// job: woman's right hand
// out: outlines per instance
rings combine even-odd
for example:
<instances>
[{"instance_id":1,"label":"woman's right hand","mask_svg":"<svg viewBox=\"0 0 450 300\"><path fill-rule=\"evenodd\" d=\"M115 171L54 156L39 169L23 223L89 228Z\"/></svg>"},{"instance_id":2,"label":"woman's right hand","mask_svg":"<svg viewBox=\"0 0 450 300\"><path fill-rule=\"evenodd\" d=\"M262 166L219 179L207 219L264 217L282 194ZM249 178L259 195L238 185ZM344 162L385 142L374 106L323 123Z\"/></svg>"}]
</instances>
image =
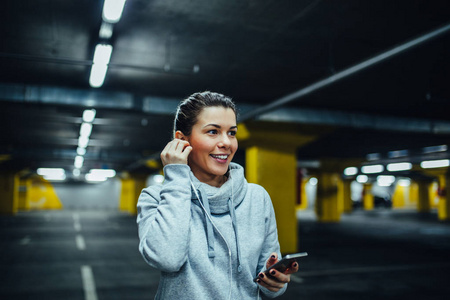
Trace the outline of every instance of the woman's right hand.
<instances>
[{"instance_id":1,"label":"woman's right hand","mask_svg":"<svg viewBox=\"0 0 450 300\"><path fill-rule=\"evenodd\" d=\"M164 166L170 164L187 164L189 155L192 150L192 148L188 142L184 140L178 139L174 139L169 142L161 153L161 159Z\"/></svg>"}]
</instances>

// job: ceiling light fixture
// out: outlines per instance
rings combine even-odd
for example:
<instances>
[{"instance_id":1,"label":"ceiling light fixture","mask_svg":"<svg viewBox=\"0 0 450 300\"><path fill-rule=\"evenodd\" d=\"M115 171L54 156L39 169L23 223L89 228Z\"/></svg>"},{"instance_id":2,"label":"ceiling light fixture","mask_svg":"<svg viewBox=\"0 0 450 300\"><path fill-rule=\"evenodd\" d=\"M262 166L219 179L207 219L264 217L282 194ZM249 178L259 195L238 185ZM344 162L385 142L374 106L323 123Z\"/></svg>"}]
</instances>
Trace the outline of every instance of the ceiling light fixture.
<instances>
[{"instance_id":1,"label":"ceiling light fixture","mask_svg":"<svg viewBox=\"0 0 450 300\"><path fill-rule=\"evenodd\" d=\"M103 44L98 44L95 49L93 61L93 66L92 64L91 71L89 81L91 87L97 88L102 86L104 82L106 75L112 52L113 48L111 45Z\"/></svg>"},{"instance_id":2,"label":"ceiling light fixture","mask_svg":"<svg viewBox=\"0 0 450 300\"><path fill-rule=\"evenodd\" d=\"M392 163L387 165L387 170L391 172L399 171L403 171L412 169L412 164L408 162L403 162L399 163Z\"/></svg>"},{"instance_id":3,"label":"ceiling light fixture","mask_svg":"<svg viewBox=\"0 0 450 300\"><path fill-rule=\"evenodd\" d=\"M126 0L105 0L104 3L102 17L105 22L113 23L117 23L120 19L122 15L124 7Z\"/></svg>"},{"instance_id":4,"label":"ceiling light fixture","mask_svg":"<svg viewBox=\"0 0 450 300\"><path fill-rule=\"evenodd\" d=\"M82 165L83 167L84 160L83 156L76 156L75 159L74 164L75 168L80 169L81 169Z\"/></svg>"},{"instance_id":5,"label":"ceiling light fixture","mask_svg":"<svg viewBox=\"0 0 450 300\"><path fill-rule=\"evenodd\" d=\"M90 137L92 130L92 124L90 123L82 123L80 127L80 136Z\"/></svg>"},{"instance_id":6,"label":"ceiling light fixture","mask_svg":"<svg viewBox=\"0 0 450 300\"><path fill-rule=\"evenodd\" d=\"M363 166L361 169L362 173L368 174L379 173L383 172L384 169L383 165L370 165L368 166Z\"/></svg>"},{"instance_id":7,"label":"ceiling light fixture","mask_svg":"<svg viewBox=\"0 0 450 300\"><path fill-rule=\"evenodd\" d=\"M344 170L344 175L349 176L356 175L358 173L358 169L355 167L349 167L345 169Z\"/></svg>"},{"instance_id":8,"label":"ceiling light fixture","mask_svg":"<svg viewBox=\"0 0 450 300\"><path fill-rule=\"evenodd\" d=\"M83 122L93 123L92 122L94 121L96 113L96 110L94 109L87 109L89 110L84 110L82 117Z\"/></svg>"},{"instance_id":9,"label":"ceiling light fixture","mask_svg":"<svg viewBox=\"0 0 450 300\"><path fill-rule=\"evenodd\" d=\"M445 160L437 160L425 161L421 162L420 166L423 168L435 168L446 167L450 166L450 161L447 159L443 159Z\"/></svg>"}]
</instances>

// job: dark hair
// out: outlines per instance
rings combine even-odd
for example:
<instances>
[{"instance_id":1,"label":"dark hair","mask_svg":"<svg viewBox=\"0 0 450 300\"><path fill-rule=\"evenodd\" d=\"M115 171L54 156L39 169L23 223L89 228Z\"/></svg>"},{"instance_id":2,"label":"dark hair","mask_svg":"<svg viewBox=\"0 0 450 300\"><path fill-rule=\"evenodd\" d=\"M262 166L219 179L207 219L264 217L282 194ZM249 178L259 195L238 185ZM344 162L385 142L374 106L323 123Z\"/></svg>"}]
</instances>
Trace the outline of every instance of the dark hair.
<instances>
[{"instance_id":1,"label":"dark hair","mask_svg":"<svg viewBox=\"0 0 450 300\"><path fill-rule=\"evenodd\" d=\"M215 92L206 91L202 92L195 93L191 95L180 103L177 109L174 124L174 128L173 135L175 136L176 131L181 131L184 135L188 136L191 134L193 126L198 122L198 116L204 108L209 107L219 106L232 109L237 117L236 107L231 98Z\"/></svg>"}]
</instances>

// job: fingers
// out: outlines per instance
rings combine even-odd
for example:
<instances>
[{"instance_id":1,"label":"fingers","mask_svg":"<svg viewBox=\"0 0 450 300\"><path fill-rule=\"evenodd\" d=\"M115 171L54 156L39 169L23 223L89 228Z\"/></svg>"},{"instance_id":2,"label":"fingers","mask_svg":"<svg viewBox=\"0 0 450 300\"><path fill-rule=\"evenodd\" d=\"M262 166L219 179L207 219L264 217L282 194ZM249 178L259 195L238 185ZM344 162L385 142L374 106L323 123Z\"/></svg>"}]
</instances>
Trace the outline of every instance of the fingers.
<instances>
[{"instance_id":1,"label":"fingers","mask_svg":"<svg viewBox=\"0 0 450 300\"><path fill-rule=\"evenodd\" d=\"M259 273L259 277L256 282L262 286L263 286L271 291L275 292L281 289L286 283L290 282L290 277L289 273L288 275L282 273L275 270L272 270L269 276L263 273Z\"/></svg>"},{"instance_id":2,"label":"fingers","mask_svg":"<svg viewBox=\"0 0 450 300\"><path fill-rule=\"evenodd\" d=\"M267 261L266 265L266 269L267 269L278 261L278 256L276 252L273 252Z\"/></svg>"},{"instance_id":3,"label":"fingers","mask_svg":"<svg viewBox=\"0 0 450 300\"><path fill-rule=\"evenodd\" d=\"M299 266L297 262L295 262L286 270L285 274L292 274L298 272L299 268Z\"/></svg>"},{"instance_id":4,"label":"fingers","mask_svg":"<svg viewBox=\"0 0 450 300\"><path fill-rule=\"evenodd\" d=\"M167 144L161 153L161 159L164 166L168 164L187 164L187 160L189 155L192 149L188 141L178 139L174 139Z\"/></svg>"}]
</instances>

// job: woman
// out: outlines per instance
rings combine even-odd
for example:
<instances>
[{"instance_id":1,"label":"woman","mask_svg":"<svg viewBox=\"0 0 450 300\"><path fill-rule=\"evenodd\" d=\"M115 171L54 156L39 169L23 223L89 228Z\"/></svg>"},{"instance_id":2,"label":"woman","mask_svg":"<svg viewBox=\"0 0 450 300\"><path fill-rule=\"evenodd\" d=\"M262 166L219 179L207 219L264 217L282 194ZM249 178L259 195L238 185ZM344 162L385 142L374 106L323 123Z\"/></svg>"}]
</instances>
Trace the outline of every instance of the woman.
<instances>
[{"instance_id":1,"label":"woman","mask_svg":"<svg viewBox=\"0 0 450 300\"><path fill-rule=\"evenodd\" d=\"M274 211L269 195L261 186L247 183L242 166L231 162L238 148L236 136L237 128L235 104L228 97L213 92L194 93L179 105L174 124L174 139L167 144L161 154L165 178L164 183L160 186L151 186L143 190L139 198L137 219L140 241L139 249L147 263L161 271L161 279L155 299L259 299L259 290L269 297L273 298L284 293L291 274L298 270L298 265L294 264L285 274L274 270L270 276L260 273L276 262L280 254ZM258 275L257 284L252 280Z\"/></svg>"}]
</instances>

